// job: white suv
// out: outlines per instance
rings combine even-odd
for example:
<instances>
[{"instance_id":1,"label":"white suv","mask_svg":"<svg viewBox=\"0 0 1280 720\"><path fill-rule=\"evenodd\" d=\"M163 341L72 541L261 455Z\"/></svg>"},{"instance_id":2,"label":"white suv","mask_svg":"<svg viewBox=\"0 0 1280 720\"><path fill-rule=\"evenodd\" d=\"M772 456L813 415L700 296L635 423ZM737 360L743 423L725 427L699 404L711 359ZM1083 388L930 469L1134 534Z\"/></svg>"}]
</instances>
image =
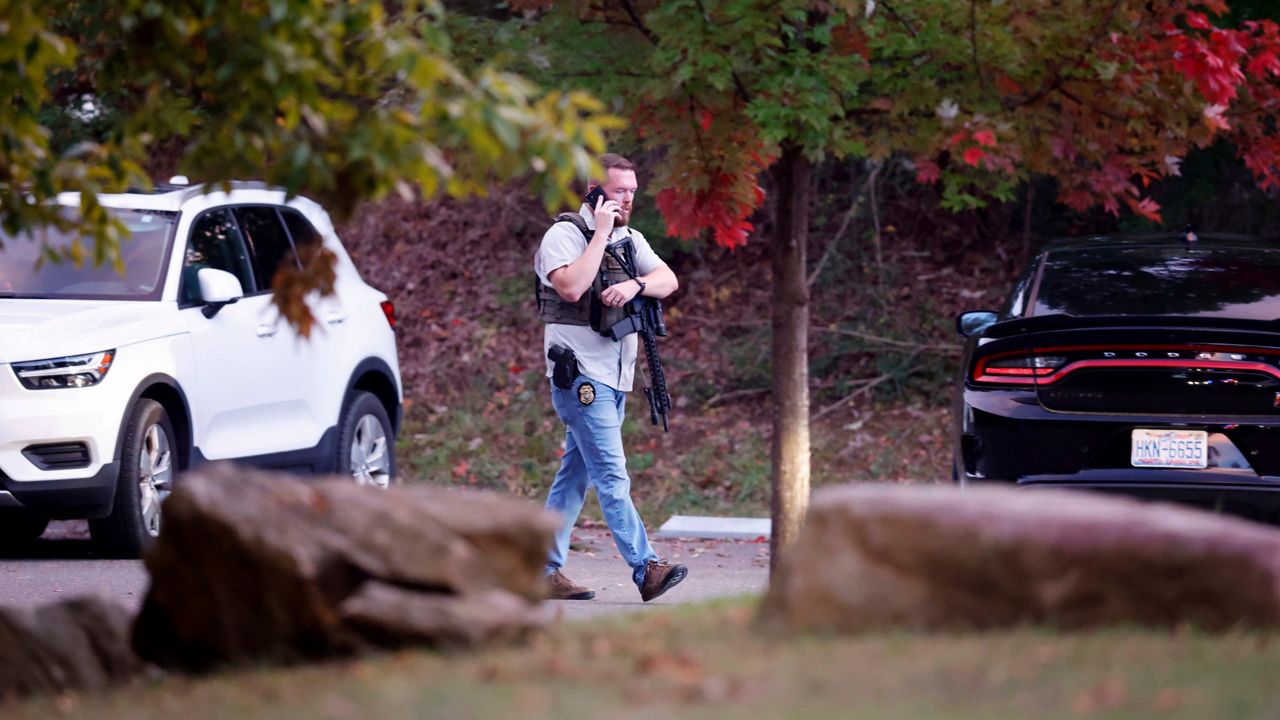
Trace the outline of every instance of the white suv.
<instances>
[{"instance_id":1,"label":"white suv","mask_svg":"<svg viewBox=\"0 0 1280 720\"><path fill-rule=\"evenodd\" d=\"M0 537L1 543L39 536L49 518L89 518L93 540L108 555L135 557L161 530L161 504L181 472L207 461L233 459L260 466L301 471L350 473L358 483L386 486L395 477L394 441L400 425L402 394L394 331L394 308L385 295L364 283L335 234L329 217L318 204L257 183L235 183L223 189L166 185L153 192L100 196L101 204L132 231L121 250L125 267L38 263L42 243L0 232ZM301 338L272 305L270 285L281 263L299 264L297 249L319 242L336 256L335 295L306 299L317 322L308 339ZM50 227L43 243L59 249L76 240ZM59 201L77 213L79 196L65 195Z\"/></svg>"}]
</instances>

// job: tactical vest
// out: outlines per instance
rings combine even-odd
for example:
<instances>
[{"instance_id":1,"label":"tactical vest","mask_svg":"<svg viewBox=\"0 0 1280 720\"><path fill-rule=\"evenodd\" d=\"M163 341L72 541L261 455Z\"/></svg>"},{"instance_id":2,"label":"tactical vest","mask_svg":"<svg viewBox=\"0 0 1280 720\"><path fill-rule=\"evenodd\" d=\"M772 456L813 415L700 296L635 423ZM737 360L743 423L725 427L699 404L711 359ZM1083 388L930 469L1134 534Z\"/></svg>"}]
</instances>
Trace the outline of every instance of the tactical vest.
<instances>
[{"instance_id":1,"label":"tactical vest","mask_svg":"<svg viewBox=\"0 0 1280 720\"><path fill-rule=\"evenodd\" d=\"M607 336L610 328L626 316L626 307L606 307L601 298L602 291L607 287L629 280L632 276L618 260L618 256L633 269L635 268L635 247L629 238L609 247L618 254L606 252L590 288L577 302L570 303L562 299L553 287L545 285L535 276L535 297L539 319L545 323L581 326L589 326L598 333ZM562 213L556 217L556 222L570 222L580 230L588 244L593 234L579 213Z\"/></svg>"}]
</instances>

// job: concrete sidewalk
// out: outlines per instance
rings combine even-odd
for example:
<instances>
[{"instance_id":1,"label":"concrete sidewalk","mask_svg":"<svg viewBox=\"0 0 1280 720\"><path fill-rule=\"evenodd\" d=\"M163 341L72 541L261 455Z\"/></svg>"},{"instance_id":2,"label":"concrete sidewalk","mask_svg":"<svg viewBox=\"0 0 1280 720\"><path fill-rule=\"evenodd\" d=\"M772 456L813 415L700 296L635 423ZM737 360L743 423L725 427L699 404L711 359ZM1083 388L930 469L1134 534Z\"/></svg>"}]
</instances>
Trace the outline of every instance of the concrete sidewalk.
<instances>
[{"instance_id":1,"label":"concrete sidewalk","mask_svg":"<svg viewBox=\"0 0 1280 720\"><path fill-rule=\"evenodd\" d=\"M570 555L562 572L574 582L597 591L595 599L587 601L546 601L543 606L551 618L558 616L567 621L604 615L643 611L650 608L746 594L762 595L768 580L769 548L768 542L728 539L688 539L650 538L654 550L674 564L685 564L689 569L689 575L681 584L649 603L643 603L630 577L630 569L620 557L607 528L601 523L580 522L574 532Z\"/></svg>"}]
</instances>

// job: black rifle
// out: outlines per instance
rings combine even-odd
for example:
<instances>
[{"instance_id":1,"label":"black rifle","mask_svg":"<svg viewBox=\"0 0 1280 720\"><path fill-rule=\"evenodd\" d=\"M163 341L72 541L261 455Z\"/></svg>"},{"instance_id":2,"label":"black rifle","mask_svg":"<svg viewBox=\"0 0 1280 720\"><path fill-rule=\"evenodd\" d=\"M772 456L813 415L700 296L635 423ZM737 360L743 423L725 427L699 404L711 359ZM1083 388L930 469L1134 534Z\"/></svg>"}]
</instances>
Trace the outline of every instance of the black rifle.
<instances>
[{"instance_id":1,"label":"black rifle","mask_svg":"<svg viewBox=\"0 0 1280 720\"><path fill-rule=\"evenodd\" d=\"M671 407L671 400L667 390L665 376L658 351L656 337L666 337L667 331L663 320L661 301L637 295L626 305L626 316L609 328L609 337L616 342L633 333L638 333L643 340L651 382L643 391L649 406L651 424L657 425L660 417L664 432L669 431L668 414ZM613 247L606 249L633 279L637 278L633 263L621 258Z\"/></svg>"}]
</instances>

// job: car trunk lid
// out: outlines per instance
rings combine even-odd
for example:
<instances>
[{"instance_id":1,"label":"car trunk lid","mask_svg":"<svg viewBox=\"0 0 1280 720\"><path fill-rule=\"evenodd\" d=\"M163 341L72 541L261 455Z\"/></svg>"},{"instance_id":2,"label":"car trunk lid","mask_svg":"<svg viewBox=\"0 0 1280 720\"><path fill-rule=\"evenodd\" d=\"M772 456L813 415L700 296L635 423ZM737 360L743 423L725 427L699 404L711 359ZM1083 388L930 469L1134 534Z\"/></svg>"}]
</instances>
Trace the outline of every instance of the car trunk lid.
<instances>
[{"instance_id":1,"label":"car trunk lid","mask_svg":"<svg viewBox=\"0 0 1280 720\"><path fill-rule=\"evenodd\" d=\"M1280 336L1274 330L1274 324L1202 318L1182 319L1181 323L1159 322L1148 325L1129 318L1099 322L1100 318L1046 321L1038 332L1030 322L1021 343L1036 369L1028 376L1042 406L1053 411L1078 412L1177 414L1230 414L1280 416Z\"/></svg>"}]
</instances>

